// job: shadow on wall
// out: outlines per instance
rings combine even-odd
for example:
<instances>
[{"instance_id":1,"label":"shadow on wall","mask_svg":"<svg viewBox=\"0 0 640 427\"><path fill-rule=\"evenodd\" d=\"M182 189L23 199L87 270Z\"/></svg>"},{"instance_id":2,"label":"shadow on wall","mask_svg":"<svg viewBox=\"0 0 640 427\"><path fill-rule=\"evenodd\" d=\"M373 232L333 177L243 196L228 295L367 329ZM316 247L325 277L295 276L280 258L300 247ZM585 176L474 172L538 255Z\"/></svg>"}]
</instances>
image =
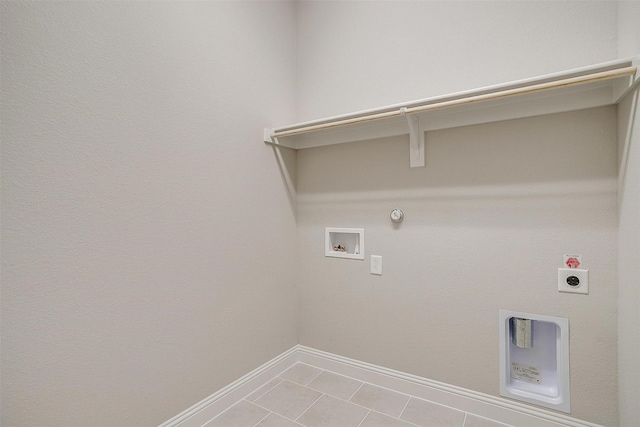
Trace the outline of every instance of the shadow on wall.
<instances>
[{"instance_id":1,"label":"shadow on wall","mask_svg":"<svg viewBox=\"0 0 640 427\"><path fill-rule=\"evenodd\" d=\"M618 198L618 205L622 205L622 198L625 193L621 190L624 188L629 154L629 150L633 136L633 131L635 124L635 119L637 115L638 102L640 95L640 91L636 88L635 92L631 95L632 97L628 111L622 111L622 108L618 107L618 114L624 114L620 121L622 123L626 123L626 128L618 131L621 134L618 140Z\"/></svg>"},{"instance_id":2,"label":"shadow on wall","mask_svg":"<svg viewBox=\"0 0 640 427\"><path fill-rule=\"evenodd\" d=\"M297 212L296 203L296 161L297 153L295 150L286 148L279 148L272 146L273 153L278 165L287 194L290 207L295 217Z\"/></svg>"},{"instance_id":3,"label":"shadow on wall","mask_svg":"<svg viewBox=\"0 0 640 427\"><path fill-rule=\"evenodd\" d=\"M609 180L616 180L616 107L606 107L588 110L426 132L426 168L408 168L408 136L388 138L301 150L298 155L297 167L302 171L297 182L299 201L318 201L327 202L370 198L374 192L376 198L441 198L500 196L509 197L587 192L611 192Z\"/></svg>"}]
</instances>

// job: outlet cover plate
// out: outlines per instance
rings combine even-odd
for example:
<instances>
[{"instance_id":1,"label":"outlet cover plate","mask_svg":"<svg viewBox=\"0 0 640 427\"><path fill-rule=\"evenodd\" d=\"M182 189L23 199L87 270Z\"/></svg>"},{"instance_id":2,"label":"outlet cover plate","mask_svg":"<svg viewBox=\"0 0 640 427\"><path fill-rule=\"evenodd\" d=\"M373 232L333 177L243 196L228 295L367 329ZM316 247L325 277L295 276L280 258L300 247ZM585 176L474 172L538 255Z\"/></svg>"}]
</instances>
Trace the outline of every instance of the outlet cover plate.
<instances>
[{"instance_id":1,"label":"outlet cover plate","mask_svg":"<svg viewBox=\"0 0 640 427\"><path fill-rule=\"evenodd\" d=\"M590 271L587 269L559 268L558 271L558 291L561 292L585 294L589 294L588 272ZM573 286L569 285L569 282L576 283L579 285Z\"/></svg>"}]
</instances>

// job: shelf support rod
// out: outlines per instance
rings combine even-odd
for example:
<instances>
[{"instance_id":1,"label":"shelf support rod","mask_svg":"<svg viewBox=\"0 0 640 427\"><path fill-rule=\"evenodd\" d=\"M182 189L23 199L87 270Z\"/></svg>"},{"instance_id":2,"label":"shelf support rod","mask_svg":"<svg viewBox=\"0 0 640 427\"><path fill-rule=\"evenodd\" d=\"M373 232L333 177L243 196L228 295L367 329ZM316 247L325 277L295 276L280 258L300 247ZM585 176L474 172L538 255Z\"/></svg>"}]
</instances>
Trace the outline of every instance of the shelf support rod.
<instances>
[{"instance_id":1,"label":"shelf support rod","mask_svg":"<svg viewBox=\"0 0 640 427\"><path fill-rule=\"evenodd\" d=\"M273 130L268 128L264 128L263 131L263 142L268 145L279 148L296 149L294 146L291 146L287 144L283 144L280 142L278 138L273 136Z\"/></svg>"},{"instance_id":2,"label":"shelf support rod","mask_svg":"<svg viewBox=\"0 0 640 427\"><path fill-rule=\"evenodd\" d=\"M420 125L420 118L416 115L406 114L406 107L402 107L400 110L400 115L406 118L409 130L410 148L410 168L419 167L425 167L425 153L424 151L425 147L424 132L421 132Z\"/></svg>"}]
</instances>

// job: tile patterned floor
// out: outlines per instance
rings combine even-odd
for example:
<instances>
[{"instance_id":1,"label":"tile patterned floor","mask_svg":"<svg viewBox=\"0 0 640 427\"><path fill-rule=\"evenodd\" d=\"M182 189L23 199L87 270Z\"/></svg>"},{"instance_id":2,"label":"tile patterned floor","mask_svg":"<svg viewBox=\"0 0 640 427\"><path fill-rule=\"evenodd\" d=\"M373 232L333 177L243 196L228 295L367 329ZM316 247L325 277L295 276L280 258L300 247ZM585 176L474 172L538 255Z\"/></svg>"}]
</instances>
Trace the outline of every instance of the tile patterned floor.
<instances>
[{"instance_id":1,"label":"tile patterned floor","mask_svg":"<svg viewBox=\"0 0 640 427\"><path fill-rule=\"evenodd\" d=\"M366 383L298 362L293 366L206 424L207 427L409 427L508 427L501 423L391 390Z\"/></svg>"}]
</instances>

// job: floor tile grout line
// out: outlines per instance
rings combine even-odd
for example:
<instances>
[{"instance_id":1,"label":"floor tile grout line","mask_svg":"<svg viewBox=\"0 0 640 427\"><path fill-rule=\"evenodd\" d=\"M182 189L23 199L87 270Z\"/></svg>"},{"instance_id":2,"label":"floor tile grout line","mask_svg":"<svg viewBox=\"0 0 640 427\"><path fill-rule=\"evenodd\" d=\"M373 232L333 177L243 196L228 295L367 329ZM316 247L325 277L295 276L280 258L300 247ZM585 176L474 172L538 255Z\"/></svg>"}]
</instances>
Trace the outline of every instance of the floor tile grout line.
<instances>
[{"instance_id":1,"label":"floor tile grout line","mask_svg":"<svg viewBox=\"0 0 640 427\"><path fill-rule=\"evenodd\" d=\"M383 386L382 386L367 382L363 382L366 384L370 385L370 386L386 390L392 392L396 394L405 395L403 396L413 397L413 396L406 393ZM426 399L421 399L424 400Z\"/></svg>"},{"instance_id":2,"label":"floor tile grout line","mask_svg":"<svg viewBox=\"0 0 640 427\"><path fill-rule=\"evenodd\" d=\"M245 399L242 399L259 407L268 411L270 412L263 418L256 423L253 427L257 427L259 423L263 421L272 414L278 417L285 418L283 419L291 421L298 426L307 427L303 425L282 415L279 414L264 407L256 404Z\"/></svg>"},{"instance_id":3,"label":"floor tile grout line","mask_svg":"<svg viewBox=\"0 0 640 427\"><path fill-rule=\"evenodd\" d=\"M342 401L353 405L370 411L370 412L374 412L394 419L400 420L400 419L391 415L384 413L383 413L372 408L367 407L362 405L361 404L349 401L344 401L346 400L333 396L330 395L328 396ZM401 421L405 421L403 420L401 420Z\"/></svg>"},{"instance_id":4,"label":"floor tile grout line","mask_svg":"<svg viewBox=\"0 0 640 427\"><path fill-rule=\"evenodd\" d=\"M351 400L364 385L366 383L362 382L361 382L360 386L351 394L347 400L348 402L353 403Z\"/></svg>"},{"instance_id":5,"label":"floor tile grout line","mask_svg":"<svg viewBox=\"0 0 640 427\"><path fill-rule=\"evenodd\" d=\"M304 383L305 388L307 386L316 379L324 372L326 371L322 370L321 371L305 384Z\"/></svg>"},{"instance_id":6,"label":"floor tile grout line","mask_svg":"<svg viewBox=\"0 0 640 427\"><path fill-rule=\"evenodd\" d=\"M398 417L394 417L372 409L371 412L373 412L402 422L407 424L411 426L418 427L425 427L414 423L413 422L401 419Z\"/></svg>"},{"instance_id":7,"label":"floor tile grout line","mask_svg":"<svg viewBox=\"0 0 640 427\"><path fill-rule=\"evenodd\" d=\"M334 375L344 377L355 381L358 382L371 385L377 387L386 389L401 394L407 394L396 390L390 389L386 387L377 385L357 378L334 371L327 369L317 368L319 367L303 362L295 362L301 364L302 364L319 369L320 369L324 372L326 372L334 374Z\"/></svg>"},{"instance_id":8,"label":"floor tile grout line","mask_svg":"<svg viewBox=\"0 0 640 427\"><path fill-rule=\"evenodd\" d=\"M348 403L353 403L346 400L343 398L327 392L321 390L313 387L314 386L306 385L308 386L303 386L311 390L328 395L330 397L338 399Z\"/></svg>"},{"instance_id":9,"label":"floor tile grout line","mask_svg":"<svg viewBox=\"0 0 640 427\"><path fill-rule=\"evenodd\" d=\"M305 412L313 406L319 400L324 396L338 400L367 410L375 412L382 413L373 409L354 402L349 401L333 395L317 390L298 384L286 379L283 381L287 381L302 387L304 387L317 392L321 393L321 395L310 407L305 410ZM351 397L365 384L363 382L355 393ZM398 418L387 414L382 414L393 418ZM302 416L304 413L299 416L295 421Z\"/></svg>"},{"instance_id":10,"label":"floor tile grout line","mask_svg":"<svg viewBox=\"0 0 640 427\"><path fill-rule=\"evenodd\" d=\"M370 383L364 382L359 389L351 396L348 402L356 405L361 406L374 411L375 412L379 412L374 410L373 408L368 408L355 402L351 401L351 400L357 393L365 384L392 392L392 393L401 395L407 397L407 400L404 405L402 410L398 416L395 416L388 414L380 412L382 414L396 419L401 419L399 418L404 410L404 409L413 396L390 389L384 387L380 387Z\"/></svg>"},{"instance_id":11,"label":"floor tile grout line","mask_svg":"<svg viewBox=\"0 0 640 427\"><path fill-rule=\"evenodd\" d=\"M353 404L369 410L369 412L367 416L371 413L375 413L401 422L414 427L425 427L414 423L413 422L401 419L399 417L395 417L378 411L355 404ZM512 426L508 426L506 427L510 427Z\"/></svg>"},{"instance_id":12,"label":"floor tile grout line","mask_svg":"<svg viewBox=\"0 0 640 427\"><path fill-rule=\"evenodd\" d=\"M464 411L458 408L448 405L447 405L430 400L415 396L410 396L417 400L427 402L431 404L444 407L455 411L460 412L466 413L466 411Z\"/></svg>"},{"instance_id":13,"label":"floor tile grout line","mask_svg":"<svg viewBox=\"0 0 640 427\"><path fill-rule=\"evenodd\" d=\"M317 391L321 393L327 394L328 396L336 398L349 403L349 399L355 395L360 388L364 385L364 381L357 380L328 370L324 370L319 374L304 387L306 387L312 390ZM340 377L346 378L354 381L360 383L357 389L351 394L346 399L318 389L311 386L311 383L321 375L324 373L329 373L334 375Z\"/></svg>"},{"instance_id":14,"label":"floor tile grout line","mask_svg":"<svg viewBox=\"0 0 640 427\"><path fill-rule=\"evenodd\" d=\"M203 426L207 424L218 418L230 410L244 400L246 400L243 398L237 401L236 401L229 406L227 407L221 412L216 415L212 418L206 421L203 425Z\"/></svg>"},{"instance_id":15,"label":"floor tile grout line","mask_svg":"<svg viewBox=\"0 0 640 427\"><path fill-rule=\"evenodd\" d=\"M402 394L407 396L419 398L415 396L396 390L383 386L379 385L347 375L326 369L323 369L323 372L328 372L338 376L344 377L361 383L370 385L374 387L381 388L398 394ZM315 367L316 366L306 364L309 366ZM305 363L303 362L296 362L299 363ZM420 400L426 400L425 398Z\"/></svg>"},{"instance_id":16,"label":"floor tile grout line","mask_svg":"<svg viewBox=\"0 0 640 427\"><path fill-rule=\"evenodd\" d=\"M371 410L369 410L365 415L358 425L357 427L361 427L361 426L364 421L368 416L371 412Z\"/></svg>"},{"instance_id":17,"label":"floor tile grout line","mask_svg":"<svg viewBox=\"0 0 640 427\"><path fill-rule=\"evenodd\" d=\"M245 398L240 400L244 400L259 407L284 418L298 424L303 425L295 421L305 412L319 400L322 396L322 395L312 403L298 418L294 419L289 418L286 416L282 414L278 413L263 406L254 402L250 402ZM286 381L297 386L303 387L307 388L306 387L283 378L282 382ZM234 405L231 406L235 406L235 403Z\"/></svg>"},{"instance_id":18,"label":"floor tile grout line","mask_svg":"<svg viewBox=\"0 0 640 427\"><path fill-rule=\"evenodd\" d=\"M417 399L424 400L428 401L429 400L418 398L420 397L415 396L396 390L390 388L365 381L331 371L325 370L326 372L330 372L336 375L351 379L362 383L361 387L349 398L352 398L362 386L366 384L371 386L389 391L393 393L410 397L408 398L414 397ZM434 403L436 402L431 402ZM441 405L444 406L446 405Z\"/></svg>"},{"instance_id":19,"label":"floor tile grout line","mask_svg":"<svg viewBox=\"0 0 640 427\"><path fill-rule=\"evenodd\" d=\"M398 417L398 419L400 419L407 407L409 403L413 397L411 395L410 397L405 404L403 408Z\"/></svg>"},{"instance_id":20,"label":"floor tile grout line","mask_svg":"<svg viewBox=\"0 0 640 427\"><path fill-rule=\"evenodd\" d=\"M265 383L266 386L266 384L274 379L279 379L278 383L273 386L263 393L254 399L254 403L257 400L261 398L283 382L285 380L276 375L275 377ZM248 394L244 399L252 403L248 398L251 395L257 391L256 389L254 392Z\"/></svg>"},{"instance_id":21,"label":"floor tile grout line","mask_svg":"<svg viewBox=\"0 0 640 427\"><path fill-rule=\"evenodd\" d=\"M298 422L299 419L310 409L326 394L322 393L311 405L300 414L297 418L292 421L297 422ZM301 422L300 424L302 424Z\"/></svg>"},{"instance_id":22,"label":"floor tile grout line","mask_svg":"<svg viewBox=\"0 0 640 427\"><path fill-rule=\"evenodd\" d=\"M272 412L273 413L286 419L290 420L290 419L267 408L256 403L247 401L248 402L253 404L257 406L262 409L269 411L269 414L267 414L268 417ZM293 420L292 420L292 421L296 422ZM242 399L245 400L247 399ZM262 421L261 419L260 421Z\"/></svg>"},{"instance_id":23,"label":"floor tile grout line","mask_svg":"<svg viewBox=\"0 0 640 427\"><path fill-rule=\"evenodd\" d=\"M366 382L366 381L352 377L348 375L342 374L334 371L326 370L324 371L330 372L336 375L344 377L355 381L362 382Z\"/></svg>"},{"instance_id":24,"label":"floor tile grout line","mask_svg":"<svg viewBox=\"0 0 640 427\"><path fill-rule=\"evenodd\" d=\"M314 380L325 371L325 370L309 364L302 362L299 361L284 371L279 374L278 373L278 377L283 379L305 387L311 382ZM313 376L310 380L305 383L301 384L289 379L280 376L295 367L297 365L304 365L314 369L318 369L320 371L317 375Z\"/></svg>"},{"instance_id":25,"label":"floor tile grout line","mask_svg":"<svg viewBox=\"0 0 640 427\"><path fill-rule=\"evenodd\" d=\"M268 417L272 412L270 410L266 415L253 425L253 427L255 427ZM250 401L249 403L251 403ZM266 409L265 407L264 409Z\"/></svg>"}]
</instances>

